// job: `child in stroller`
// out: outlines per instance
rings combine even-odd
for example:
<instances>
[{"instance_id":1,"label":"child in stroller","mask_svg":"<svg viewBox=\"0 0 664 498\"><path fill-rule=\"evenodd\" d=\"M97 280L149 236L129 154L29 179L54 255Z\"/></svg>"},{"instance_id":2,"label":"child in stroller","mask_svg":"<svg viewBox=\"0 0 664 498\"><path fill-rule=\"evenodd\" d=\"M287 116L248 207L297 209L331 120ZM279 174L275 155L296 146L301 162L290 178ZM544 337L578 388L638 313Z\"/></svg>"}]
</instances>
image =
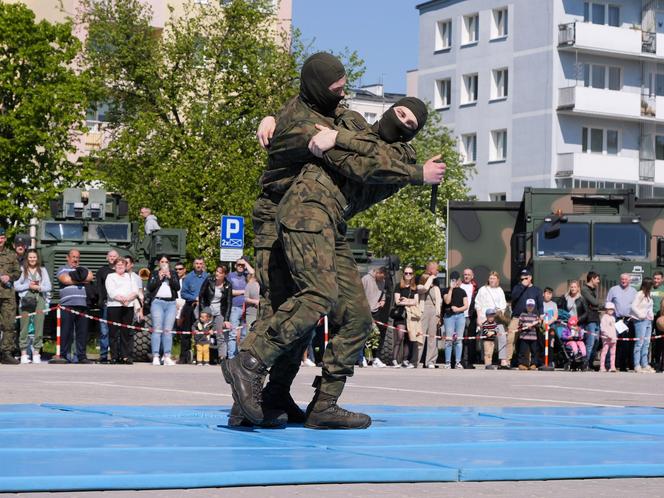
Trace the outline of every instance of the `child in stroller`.
<instances>
[{"instance_id":1,"label":"child in stroller","mask_svg":"<svg viewBox=\"0 0 664 498\"><path fill-rule=\"evenodd\" d=\"M578 324L578 318L575 316L570 316L567 322L567 327L562 328L561 337L564 345L564 349L571 363L578 365L583 363L586 356L586 347L584 341L583 342L585 332Z\"/></svg>"}]
</instances>

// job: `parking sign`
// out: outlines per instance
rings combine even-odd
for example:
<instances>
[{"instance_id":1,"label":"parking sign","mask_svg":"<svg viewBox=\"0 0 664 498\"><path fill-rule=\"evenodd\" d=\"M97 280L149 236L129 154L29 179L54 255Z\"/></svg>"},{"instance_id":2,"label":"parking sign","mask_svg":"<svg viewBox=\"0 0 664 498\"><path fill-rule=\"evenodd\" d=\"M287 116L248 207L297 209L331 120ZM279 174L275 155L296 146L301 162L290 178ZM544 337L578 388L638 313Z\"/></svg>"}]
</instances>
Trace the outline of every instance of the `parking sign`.
<instances>
[{"instance_id":1,"label":"parking sign","mask_svg":"<svg viewBox=\"0 0 664 498\"><path fill-rule=\"evenodd\" d=\"M244 218L240 216L223 215L221 218L221 227L220 248L221 250L220 261L234 261L242 257L244 250Z\"/></svg>"}]
</instances>

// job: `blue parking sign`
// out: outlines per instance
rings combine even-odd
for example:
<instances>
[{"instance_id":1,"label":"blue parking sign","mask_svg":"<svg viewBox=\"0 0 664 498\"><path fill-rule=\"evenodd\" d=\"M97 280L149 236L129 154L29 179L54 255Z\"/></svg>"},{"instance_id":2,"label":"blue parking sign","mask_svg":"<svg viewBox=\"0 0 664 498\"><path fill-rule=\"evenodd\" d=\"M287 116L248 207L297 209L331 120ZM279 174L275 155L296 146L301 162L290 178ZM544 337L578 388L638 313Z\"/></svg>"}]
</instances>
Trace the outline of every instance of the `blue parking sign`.
<instances>
[{"instance_id":1,"label":"blue parking sign","mask_svg":"<svg viewBox=\"0 0 664 498\"><path fill-rule=\"evenodd\" d=\"M221 219L220 255L220 261L234 261L243 257L244 249L244 218L239 216L232 216L224 215Z\"/></svg>"}]
</instances>

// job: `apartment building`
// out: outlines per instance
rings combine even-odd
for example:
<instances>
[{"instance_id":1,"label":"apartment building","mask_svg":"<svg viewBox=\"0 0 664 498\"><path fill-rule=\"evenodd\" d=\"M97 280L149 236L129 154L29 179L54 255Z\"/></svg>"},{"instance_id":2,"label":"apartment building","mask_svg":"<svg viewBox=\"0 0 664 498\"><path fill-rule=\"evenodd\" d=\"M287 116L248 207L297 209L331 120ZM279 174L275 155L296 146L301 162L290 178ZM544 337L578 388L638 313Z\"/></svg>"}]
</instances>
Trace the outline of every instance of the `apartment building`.
<instances>
[{"instance_id":1,"label":"apartment building","mask_svg":"<svg viewBox=\"0 0 664 498\"><path fill-rule=\"evenodd\" d=\"M349 95L346 100L349 109L353 110L362 115L369 124L373 124L382 117L383 113L389 109L392 105L405 96L405 94L385 92L383 84L376 84L372 85L366 85L349 91Z\"/></svg>"},{"instance_id":2,"label":"apartment building","mask_svg":"<svg viewBox=\"0 0 664 498\"><path fill-rule=\"evenodd\" d=\"M664 0L433 0L419 4L419 68L408 73L408 93L430 100L459 138L459 146L465 163L476 171L470 182L471 194L482 200L519 200L525 186L542 187L635 188L641 197L664 196Z\"/></svg>"}]
</instances>

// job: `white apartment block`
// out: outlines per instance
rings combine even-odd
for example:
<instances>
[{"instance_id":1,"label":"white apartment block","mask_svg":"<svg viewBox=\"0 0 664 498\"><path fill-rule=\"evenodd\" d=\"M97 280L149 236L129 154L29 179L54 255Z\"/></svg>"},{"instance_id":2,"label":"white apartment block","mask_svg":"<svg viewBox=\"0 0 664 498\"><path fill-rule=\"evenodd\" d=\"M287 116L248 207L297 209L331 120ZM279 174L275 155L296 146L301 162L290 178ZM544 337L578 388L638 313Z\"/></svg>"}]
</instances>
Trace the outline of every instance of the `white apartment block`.
<instances>
[{"instance_id":1,"label":"white apartment block","mask_svg":"<svg viewBox=\"0 0 664 498\"><path fill-rule=\"evenodd\" d=\"M641 197L664 196L664 0L432 0L416 6L420 13L418 69L408 73L408 93L430 101L457 136L464 161L477 171L470 181L471 194L481 200L520 200L525 186L542 187L620 188L635 187Z\"/></svg>"},{"instance_id":2,"label":"white apartment block","mask_svg":"<svg viewBox=\"0 0 664 498\"><path fill-rule=\"evenodd\" d=\"M355 89L351 89L346 100L349 109L353 110L362 115L369 124L373 124L382 117L383 113L389 109L392 105L405 96L404 94L385 92L383 84L377 84L373 85L368 85Z\"/></svg>"}]
</instances>

